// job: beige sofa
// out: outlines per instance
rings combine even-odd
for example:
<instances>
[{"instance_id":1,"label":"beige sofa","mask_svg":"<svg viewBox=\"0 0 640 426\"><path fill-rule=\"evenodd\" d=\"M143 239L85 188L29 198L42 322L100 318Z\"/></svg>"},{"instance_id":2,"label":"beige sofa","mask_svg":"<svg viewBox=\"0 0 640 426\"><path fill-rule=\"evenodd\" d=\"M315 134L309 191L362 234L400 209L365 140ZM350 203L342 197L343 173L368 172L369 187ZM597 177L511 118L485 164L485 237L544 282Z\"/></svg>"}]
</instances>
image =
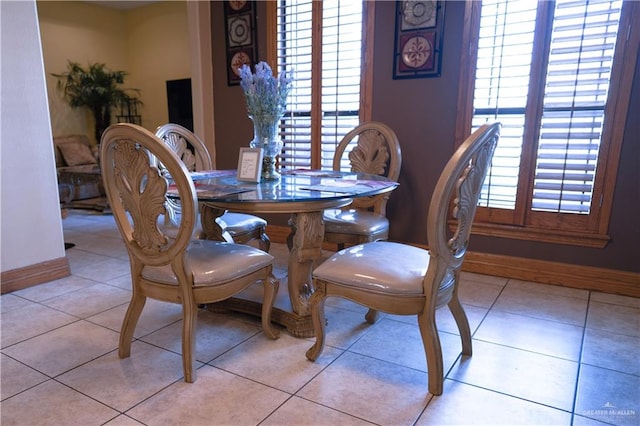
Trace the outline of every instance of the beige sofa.
<instances>
[{"instance_id":1,"label":"beige sofa","mask_svg":"<svg viewBox=\"0 0 640 426\"><path fill-rule=\"evenodd\" d=\"M64 208L89 208L103 211L108 208L99 165L95 150L93 149L87 136L83 135L70 135L66 136L54 137L54 146L59 187L64 188L65 196L60 198Z\"/></svg>"}]
</instances>

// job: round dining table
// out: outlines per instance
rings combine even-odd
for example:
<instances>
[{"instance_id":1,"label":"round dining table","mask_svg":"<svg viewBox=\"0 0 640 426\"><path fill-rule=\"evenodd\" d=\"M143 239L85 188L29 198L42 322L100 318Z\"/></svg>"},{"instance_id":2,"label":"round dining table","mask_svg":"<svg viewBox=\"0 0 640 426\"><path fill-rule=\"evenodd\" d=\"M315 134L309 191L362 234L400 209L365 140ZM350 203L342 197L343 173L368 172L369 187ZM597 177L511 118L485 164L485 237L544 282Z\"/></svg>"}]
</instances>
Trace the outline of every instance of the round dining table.
<instances>
[{"instance_id":1,"label":"round dining table","mask_svg":"<svg viewBox=\"0 0 640 426\"><path fill-rule=\"evenodd\" d=\"M227 211L256 214L275 213L290 214L289 225L291 229L287 241L289 250L287 286L289 306L275 306L272 318L295 337L310 337L314 335L309 308L309 299L313 293L312 268L321 259L324 233L323 210L348 206L354 198L376 196L391 192L398 184L380 176L360 173L316 170L300 170L282 171L280 179L273 181L250 182L239 179L235 170L208 171L192 173L200 207L201 226L205 238L233 242L226 230L222 215ZM232 299L221 304L225 308L260 315L260 297L247 296L247 300Z\"/></svg>"}]
</instances>

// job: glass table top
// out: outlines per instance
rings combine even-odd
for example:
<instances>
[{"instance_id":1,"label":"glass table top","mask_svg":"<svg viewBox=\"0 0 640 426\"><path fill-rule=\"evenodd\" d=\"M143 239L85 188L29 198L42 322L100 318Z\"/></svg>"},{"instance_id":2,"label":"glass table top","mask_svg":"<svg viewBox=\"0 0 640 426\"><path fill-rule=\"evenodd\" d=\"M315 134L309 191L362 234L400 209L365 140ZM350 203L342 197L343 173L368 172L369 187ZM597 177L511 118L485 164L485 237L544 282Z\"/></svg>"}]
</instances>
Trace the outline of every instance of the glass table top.
<instances>
[{"instance_id":1,"label":"glass table top","mask_svg":"<svg viewBox=\"0 0 640 426\"><path fill-rule=\"evenodd\" d=\"M198 200L203 202L240 203L287 203L349 199L354 197L371 196L391 191L399 184L380 176L360 173L313 170L301 170L283 171L280 180L274 181L265 181L258 183L242 181L238 181L236 170L215 170L211 171L194 172L191 174L197 192ZM172 195L171 187L168 196Z\"/></svg>"}]
</instances>

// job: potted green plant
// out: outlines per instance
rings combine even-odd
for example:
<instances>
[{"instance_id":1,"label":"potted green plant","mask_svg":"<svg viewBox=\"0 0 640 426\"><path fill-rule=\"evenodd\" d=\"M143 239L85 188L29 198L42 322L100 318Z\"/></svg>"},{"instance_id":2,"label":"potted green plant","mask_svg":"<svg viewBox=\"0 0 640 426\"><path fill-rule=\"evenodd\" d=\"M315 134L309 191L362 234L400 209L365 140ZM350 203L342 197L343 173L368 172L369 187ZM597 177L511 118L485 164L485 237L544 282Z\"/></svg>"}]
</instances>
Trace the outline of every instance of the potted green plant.
<instances>
[{"instance_id":1,"label":"potted green plant","mask_svg":"<svg viewBox=\"0 0 640 426\"><path fill-rule=\"evenodd\" d=\"M95 121L95 137L98 144L104 130L111 124L112 110L117 107L124 108L142 105L142 101L131 93L139 93L139 89L125 89L118 86L124 83L127 72L123 71L112 71L102 63L89 64L87 70L77 63L69 61L67 71L60 74L51 74L58 79L58 88L62 90L65 98L71 107L85 107L89 109Z\"/></svg>"}]
</instances>

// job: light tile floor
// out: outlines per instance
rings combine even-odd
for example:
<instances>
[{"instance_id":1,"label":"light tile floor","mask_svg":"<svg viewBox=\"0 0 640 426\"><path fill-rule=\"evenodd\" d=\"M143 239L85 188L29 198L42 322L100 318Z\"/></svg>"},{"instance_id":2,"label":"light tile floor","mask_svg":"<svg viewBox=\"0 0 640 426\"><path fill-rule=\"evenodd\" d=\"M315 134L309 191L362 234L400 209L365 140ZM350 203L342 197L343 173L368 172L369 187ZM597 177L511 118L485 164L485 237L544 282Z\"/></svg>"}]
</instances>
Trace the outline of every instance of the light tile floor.
<instances>
[{"instance_id":1,"label":"light tile floor","mask_svg":"<svg viewBox=\"0 0 640 426\"><path fill-rule=\"evenodd\" d=\"M235 314L217 314L201 310L197 335L198 380L192 384L183 383L180 353L181 307L149 300L138 324L130 358L122 360L117 357L118 332L130 295L128 259L112 216L74 210L63 222L65 240L76 244L66 252L73 274L68 277L1 296L1 425L13 425L305 425L417 425L462 424L640 425L640 299L465 273L460 293L473 330L473 356L461 358L456 326L446 308L437 312L446 372L444 394L437 398L427 393L426 363L415 318L385 315L374 325L364 323L364 308L341 299L328 299L328 345L317 363L306 361L305 352L313 342L283 333L276 342L265 338L257 320ZM285 247L275 243L272 252L277 256L276 275L285 277Z\"/></svg>"}]
</instances>

